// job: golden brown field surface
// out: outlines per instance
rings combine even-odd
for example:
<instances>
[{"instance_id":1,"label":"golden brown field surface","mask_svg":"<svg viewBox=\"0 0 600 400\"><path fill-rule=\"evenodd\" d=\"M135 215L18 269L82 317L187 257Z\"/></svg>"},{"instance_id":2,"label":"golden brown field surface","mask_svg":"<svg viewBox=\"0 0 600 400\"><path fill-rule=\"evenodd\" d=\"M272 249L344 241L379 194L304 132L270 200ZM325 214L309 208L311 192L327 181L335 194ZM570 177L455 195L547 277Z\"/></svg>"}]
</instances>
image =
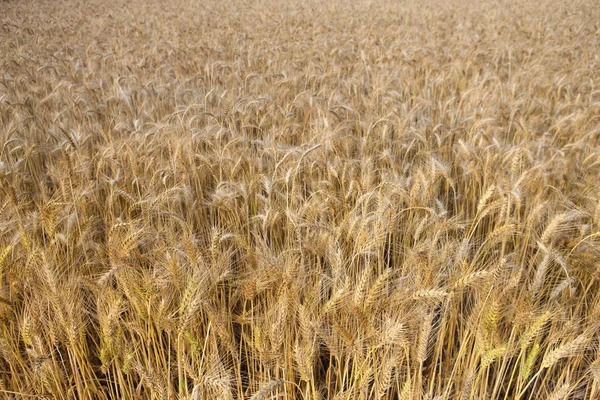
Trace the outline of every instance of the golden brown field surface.
<instances>
[{"instance_id":1,"label":"golden brown field surface","mask_svg":"<svg viewBox=\"0 0 600 400\"><path fill-rule=\"evenodd\" d=\"M10 399L355 399L451 400L456 399L599 399L600 391L600 4L594 1L401 1L181 0L31 1L0 1L0 397Z\"/></svg>"}]
</instances>

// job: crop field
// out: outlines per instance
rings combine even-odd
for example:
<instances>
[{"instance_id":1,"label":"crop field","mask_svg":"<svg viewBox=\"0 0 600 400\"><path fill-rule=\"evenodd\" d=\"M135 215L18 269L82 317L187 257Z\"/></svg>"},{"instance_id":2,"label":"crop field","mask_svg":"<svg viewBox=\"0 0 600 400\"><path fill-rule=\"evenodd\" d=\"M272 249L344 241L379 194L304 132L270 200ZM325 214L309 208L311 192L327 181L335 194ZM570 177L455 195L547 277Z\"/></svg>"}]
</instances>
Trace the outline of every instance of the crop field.
<instances>
[{"instance_id":1,"label":"crop field","mask_svg":"<svg viewBox=\"0 0 600 400\"><path fill-rule=\"evenodd\" d=\"M0 398L12 399L307 400L600 399L600 5L597 1L503 0L385 0L250 0L4 0L0 2Z\"/></svg>"}]
</instances>

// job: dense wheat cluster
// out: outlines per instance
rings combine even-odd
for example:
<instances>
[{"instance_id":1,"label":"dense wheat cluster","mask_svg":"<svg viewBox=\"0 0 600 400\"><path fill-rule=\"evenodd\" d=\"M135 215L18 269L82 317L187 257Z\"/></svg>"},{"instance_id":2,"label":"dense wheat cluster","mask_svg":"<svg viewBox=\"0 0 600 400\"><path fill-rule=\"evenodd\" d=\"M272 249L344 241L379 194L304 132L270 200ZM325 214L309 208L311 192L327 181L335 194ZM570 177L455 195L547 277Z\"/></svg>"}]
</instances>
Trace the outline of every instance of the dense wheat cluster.
<instances>
[{"instance_id":1,"label":"dense wheat cluster","mask_svg":"<svg viewBox=\"0 0 600 400\"><path fill-rule=\"evenodd\" d=\"M27 1L0 2L0 397L74 399L495 399L598 399L600 394L600 7L595 1L449 1L293 1L189 0Z\"/></svg>"}]
</instances>

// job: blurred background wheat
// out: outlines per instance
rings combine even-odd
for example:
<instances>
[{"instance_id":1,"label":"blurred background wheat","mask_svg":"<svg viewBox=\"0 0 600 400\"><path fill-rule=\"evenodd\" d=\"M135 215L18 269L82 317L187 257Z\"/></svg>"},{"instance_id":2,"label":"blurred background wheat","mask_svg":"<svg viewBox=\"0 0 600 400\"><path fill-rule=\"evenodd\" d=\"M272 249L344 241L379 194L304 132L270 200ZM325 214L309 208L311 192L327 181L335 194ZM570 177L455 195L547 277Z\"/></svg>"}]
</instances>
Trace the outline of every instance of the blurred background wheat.
<instances>
[{"instance_id":1,"label":"blurred background wheat","mask_svg":"<svg viewBox=\"0 0 600 400\"><path fill-rule=\"evenodd\" d=\"M267 0L259 3L236 0L75 1L9 0L0 4L0 392L4 398L111 399L596 399L600 397L600 5L593 1L431 1Z\"/></svg>"}]
</instances>

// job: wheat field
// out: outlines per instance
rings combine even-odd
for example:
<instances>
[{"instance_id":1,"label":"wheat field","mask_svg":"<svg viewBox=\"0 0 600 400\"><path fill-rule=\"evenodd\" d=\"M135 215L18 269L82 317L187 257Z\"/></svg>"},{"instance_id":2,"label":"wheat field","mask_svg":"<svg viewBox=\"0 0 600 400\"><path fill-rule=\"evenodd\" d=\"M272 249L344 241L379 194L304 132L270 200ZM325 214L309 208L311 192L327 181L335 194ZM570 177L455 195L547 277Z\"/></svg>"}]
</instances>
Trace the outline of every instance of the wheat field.
<instances>
[{"instance_id":1,"label":"wheat field","mask_svg":"<svg viewBox=\"0 0 600 400\"><path fill-rule=\"evenodd\" d=\"M594 1L506 0L395 1L371 0L295 1L188 0L9 0L0 2L0 398L13 399L361 399L491 399L600 399L600 4Z\"/></svg>"}]
</instances>

